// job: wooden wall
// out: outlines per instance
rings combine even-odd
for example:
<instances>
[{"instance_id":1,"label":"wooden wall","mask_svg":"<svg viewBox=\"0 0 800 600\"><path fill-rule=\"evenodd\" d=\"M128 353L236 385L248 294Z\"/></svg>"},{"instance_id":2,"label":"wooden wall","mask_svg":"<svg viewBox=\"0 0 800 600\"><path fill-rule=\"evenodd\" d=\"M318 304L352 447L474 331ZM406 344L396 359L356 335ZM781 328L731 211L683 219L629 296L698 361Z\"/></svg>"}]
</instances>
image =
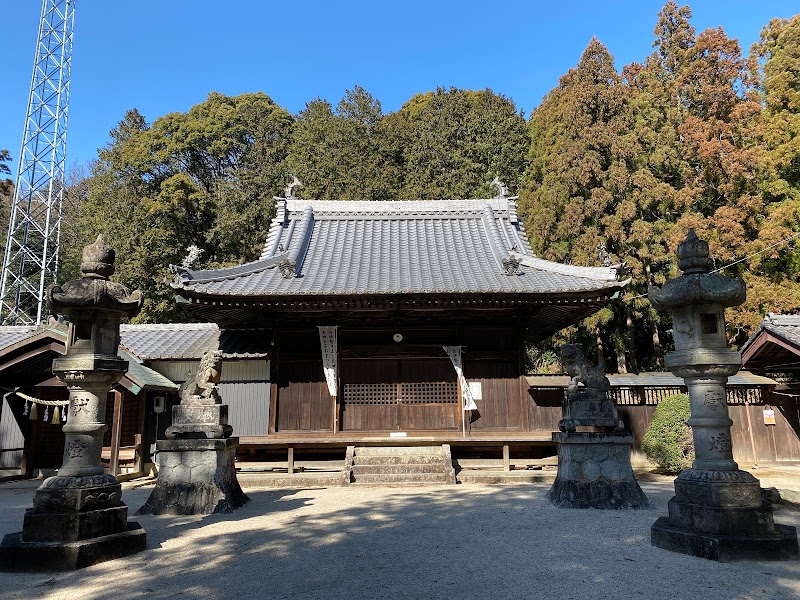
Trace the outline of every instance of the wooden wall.
<instances>
[{"instance_id":1,"label":"wooden wall","mask_svg":"<svg viewBox=\"0 0 800 600\"><path fill-rule=\"evenodd\" d=\"M522 337L519 328L494 326L464 327L447 327L417 324L394 327L381 326L341 327L338 335L340 376L338 405L335 409L323 375L317 327L287 328L278 333L273 365L277 396L274 405L274 432L333 431L334 411L341 431L384 431L461 430L460 398L450 395L458 378L442 346L460 344L466 379L482 383L482 399L477 401L478 411L473 414L471 429L475 431L525 431L528 425L527 384L521 367ZM351 400L354 394L361 394L366 400L343 402L345 391ZM394 333L402 333L401 343L393 340ZM429 402L422 399L426 393L432 398Z\"/></svg>"},{"instance_id":2,"label":"wooden wall","mask_svg":"<svg viewBox=\"0 0 800 600\"><path fill-rule=\"evenodd\" d=\"M132 394L126 390L122 390L122 396L121 433L120 446L132 446L135 442L134 438L137 433L142 433L140 430L140 398ZM111 447L111 439L113 422L114 404L114 393L113 391L108 394L106 402L105 422L107 426L103 440L103 447Z\"/></svg>"},{"instance_id":3,"label":"wooden wall","mask_svg":"<svg viewBox=\"0 0 800 600\"><path fill-rule=\"evenodd\" d=\"M479 410L471 418L471 429L475 431L521 431L527 429L526 399L527 393L527 381L521 376L517 357L512 353L508 353L508 357L504 360L500 358L479 360L471 357L467 354L464 366L464 373L467 380L480 382L482 389L482 400L475 400Z\"/></svg>"}]
</instances>

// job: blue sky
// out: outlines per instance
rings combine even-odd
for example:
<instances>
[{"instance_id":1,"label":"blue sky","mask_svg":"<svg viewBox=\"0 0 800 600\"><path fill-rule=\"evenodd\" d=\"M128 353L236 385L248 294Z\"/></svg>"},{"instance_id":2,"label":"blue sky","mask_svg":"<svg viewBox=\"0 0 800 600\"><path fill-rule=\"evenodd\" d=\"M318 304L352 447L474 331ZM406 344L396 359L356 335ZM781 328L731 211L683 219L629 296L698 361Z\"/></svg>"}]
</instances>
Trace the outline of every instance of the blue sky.
<instances>
[{"instance_id":1,"label":"blue sky","mask_svg":"<svg viewBox=\"0 0 800 600\"><path fill-rule=\"evenodd\" d=\"M414 94L445 86L473 89L490 88L511 98L527 116L558 82L558 78L575 65L592 36L598 37L614 55L618 69L633 61L641 61L652 51L653 29L663 0L573 1L456 2L405 0L401 2L278 2L247 0L135 0L77 0L67 149L68 165L90 161L108 140L108 133L130 108L138 108L149 121L172 111L185 111L214 91L231 95L262 90L294 114L318 96L337 104L345 91L358 84L374 94L386 112L396 110ZM41 6L40 0L7 0L0 9L0 34L4 56L0 64L0 148L7 148L15 159L10 168L16 173ZM757 40L762 26L774 17L789 17L800 11L797 1L698 0L691 4L695 29L721 26L747 50Z\"/></svg>"}]
</instances>

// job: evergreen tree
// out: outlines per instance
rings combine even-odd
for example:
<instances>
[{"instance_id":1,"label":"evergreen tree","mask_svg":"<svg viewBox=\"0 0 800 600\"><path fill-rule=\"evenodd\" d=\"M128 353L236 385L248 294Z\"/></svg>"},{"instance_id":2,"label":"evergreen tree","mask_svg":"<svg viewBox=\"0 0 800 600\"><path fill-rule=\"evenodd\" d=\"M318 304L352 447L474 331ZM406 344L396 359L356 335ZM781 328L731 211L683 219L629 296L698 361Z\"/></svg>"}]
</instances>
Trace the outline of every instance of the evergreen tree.
<instances>
[{"instance_id":1,"label":"evergreen tree","mask_svg":"<svg viewBox=\"0 0 800 600\"><path fill-rule=\"evenodd\" d=\"M530 128L532 141L525 184L520 195L520 206L535 252L550 260L587 265L599 264L600 250L624 256L627 237L622 220L632 220L636 215L636 205L628 196L630 177L628 164L635 156L636 146L630 134L629 110L626 87L614 67L613 58L603 44L593 38L583 53L577 66L560 79L559 86L549 93L531 117ZM620 307L615 306L603 310L583 322L584 331L595 338L599 348L615 349L619 370L627 371Z\"/></svg>"},{"instance_id":2,"label":"evergreen tree","mask_svg":"<svg viewBox=\"0 0 800 600\"><path fill-rule=\"evenodd\" d=\"M274 209L272 197L284 187L292 117L263 93L230 97L212 93L205 102L191 108L188 113L173 113L157 119L151 127L137 110L132 110L111 134L111 143L101 150L91 178L84 213L83 230L87 240L102 230L121 256L116 268L120 280L145 292L145 306L137 320L141 322L183 319L167 281L170 277L167 265L180 262L188 246L196 245L202 249L206 266L235 264L258 258Z\"/></svg>"},{"instance_id":3,"label":"evergreen tree","mask_svg":"<svg viewBox=\"0 0 800 600\"><path fill-rule=\"evenodd\" d=\"M398 112L387 117L387 127L391 130L392 146L400 153L403 172L403 183L399 196L404 199L448 199L492 197L495 192L489 184L496 176L507 185L512 194L517 191L524 168L524 155L530 143L523 116L517 112L512 101L489 90L475 91L439 88L434 92L414 95Z\"/></svg>"},{"instance_id":4,"label":"evergreen tree","mask_svg":"<svg viewBox=\"0 0 800 600\"><path fill-rule=\"evenodd\" d=\"M304 183L298 194L304 198L321 199L381 200L396 198L399 172L396 157L383 122L384 118L380 103L361 87L356 86L353 90L348 90L334 112L330 103L320 99L310 101L298 116L294 129L289 164L291 171Z\"/></svg>"}]
</instances>

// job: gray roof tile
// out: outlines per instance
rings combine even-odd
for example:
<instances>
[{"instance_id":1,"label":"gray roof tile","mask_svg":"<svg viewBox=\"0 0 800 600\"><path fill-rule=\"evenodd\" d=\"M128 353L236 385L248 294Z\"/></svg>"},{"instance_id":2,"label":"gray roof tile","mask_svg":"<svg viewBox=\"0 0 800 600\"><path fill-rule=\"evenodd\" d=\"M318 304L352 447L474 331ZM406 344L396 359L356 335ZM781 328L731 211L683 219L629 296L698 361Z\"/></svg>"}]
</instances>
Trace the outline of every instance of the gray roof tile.
<instances>
[{"instance_id":1,"label":"gray roof tile","mask_svg":"<svg viewBox=\"0 0 800 600\"><path fill-rule=\"evenodd\" d=\"M0 326L0 349L10 346L17 342L30 336L37 328L36 326Z\"/></svg>"},{"instance_id":2,"label":"gray roof tile","mask_svg":"<svg viewBox=\"0 0 800 600\"><path fill-rule=\"evenodd\" d=\"M513 202L504 199L437 201L315 201L290 199L281 200L260 260L234 267L212 270L179 270L173 287L191 295L271 297L275 296L396 294L413 293L488 293L537 294L606 291L623 288L614 268L570 266L538 259L532 254ZM511 255L524 263L518 275L505 275L501 262ZM296 263L296 277L282 277L281 262Z\"/></svg>"},{"instance_id":3,"label":"gray roof tile","mask_svg":"<svg viewBox=\"0 0 800 600\"><path fill-rule=\"evenodd\" d=\"M151 389L161 391L173 391L178 389L177 385L162 375L141 363L141 358L134 355L123 348L119 348L118 355L128 361L128 377L135 385L137 389L131 391L137 394L142 389ZM0 351L24 340L43 334L61 340L65 340L67 335L66 325L61 324L49 324L38 326L0 326Z\"/></svg>"},{"instance_id":4,"label":"gray roof tile","mask_svg":"<svg viewBox=\"0 0 800 600\"><path fill-rule=\"evenodd\" d=\"M755 339L758 335L760 331L764 330L774 335L783 339L797 347L800 348L800 315L781 315L773 313L768 313L752 336L746 341L740 350L744 353L747 348Z\"/></svg>"}]
</instances>

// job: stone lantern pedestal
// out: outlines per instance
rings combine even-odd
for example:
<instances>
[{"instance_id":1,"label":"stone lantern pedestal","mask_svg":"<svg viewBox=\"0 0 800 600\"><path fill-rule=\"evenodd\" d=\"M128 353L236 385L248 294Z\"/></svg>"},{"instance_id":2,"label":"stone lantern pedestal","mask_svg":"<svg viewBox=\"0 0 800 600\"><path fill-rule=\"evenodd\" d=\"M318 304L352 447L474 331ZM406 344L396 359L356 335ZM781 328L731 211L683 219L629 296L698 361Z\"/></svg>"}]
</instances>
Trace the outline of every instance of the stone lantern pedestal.
<instances>
[{"instance_id":1,"label":"stone lantern pedestal","mask_svg":"<svg viewBox=\"0 0 800 600\"><path fill-rule=\"evenodd\" d=\"M65 440L63 463L56 476L46 479L35 493L32 509L26 510L22 532L5 535L0 546L0 569L20 571L73 570L141 551L146 548L146 534L138 524L127 521L127 507L122 501L121 487L114 476L105 473L101 461L106 400L110 388L127 371L128 363L117 356L120 318L137 314L141 307L143 296L107 279L113 271L114 251L101 238L84 250L82 269L84 277L50 289L47 295L52 308L70 318L66 355L53 361L53 372L69 389L68 421L64 426Z\"/></svg>"},{"instance_id":2,"label":"stone lantern pedestal","mask_svg":"<svg viewBox=\"0 0 800 600\"><path fill-rule=\"evenodd\" d=\"M729 376L735 374L741 366L740 354L727 348L724 317L724 307L740 305L745 299L745 286L742 280L711 273L707 245L690 230L688 237L678 248L679 266L684 274L666 283L662 289L651 288L648 295L655 309L672 312L676 350L665 358L665 364L673 374L684 379L689 392L691 417L688 423L692 428L696 459L692 467L681 472L675 482L675 495L668 503L669 516L659 518L651 528L651 543L657 547L714 560L725 561L742 559L777 560L798 557L798 543L795 528L774 523L771 504L763 499L759 481L749 473L741 470L733 459L731 435L725 385Z\"/></svg>"}]
</instances>

